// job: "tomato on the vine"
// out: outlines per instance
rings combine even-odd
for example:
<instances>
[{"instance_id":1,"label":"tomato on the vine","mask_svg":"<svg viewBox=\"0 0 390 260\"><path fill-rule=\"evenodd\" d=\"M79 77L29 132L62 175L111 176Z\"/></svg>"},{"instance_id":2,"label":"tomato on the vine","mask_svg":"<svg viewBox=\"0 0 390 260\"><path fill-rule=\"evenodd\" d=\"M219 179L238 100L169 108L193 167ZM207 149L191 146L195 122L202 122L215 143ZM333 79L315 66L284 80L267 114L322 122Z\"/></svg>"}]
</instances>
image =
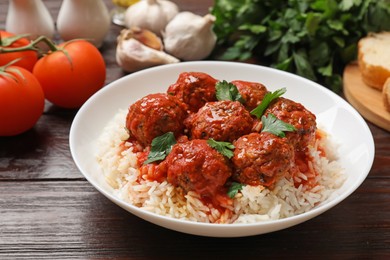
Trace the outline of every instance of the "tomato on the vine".
<instances>
[{"instance_id":1,"label":"tomato on the vine","mask_svg":"<svg viewBox=\"0 0 390 260\"><path fill-rule=\"evenodd\" d=\"M103 86L106 78L106 68L104 60L98 49L90 43L84 40L73 40L56 46L57 49L47 54L38 61L33 69L33 73L41 84L47 100L58 106L66 108L78 108L91 96Z\"/></svg>"},{"instance_id":2,"label":"tomato on the vine","mask_svg":"<svg viewBox=\"0 0 390 260\"><path fill-rule=\"evenodd\" d=\"M0 53L0 66L4 66L14 60L19 59L19 61L13 64L15 66L19 66L24 68L32 72L34 66L38 59L38 55L36 51L32 50L26 50L24 51L17 51L4 53ZM29 45L30 41L26 38L19 38L18 36L6 31L0 31L0 47L9 49L10 50L21 47Z\"/></svg>"},{"instance_id":3,"label":"tomato on the vine","mask_svg":"<svg viewBox=\"0 0 390 260\"><path fill-rule=\"evenodd\" d=\"M42 114L44 109L45 100L43 91L38 81L31 72L21 67L15 66L4 66L0 68L0 136L12 136L20 134L32 128L36 123Z\"/></svg>"}]
</instances>

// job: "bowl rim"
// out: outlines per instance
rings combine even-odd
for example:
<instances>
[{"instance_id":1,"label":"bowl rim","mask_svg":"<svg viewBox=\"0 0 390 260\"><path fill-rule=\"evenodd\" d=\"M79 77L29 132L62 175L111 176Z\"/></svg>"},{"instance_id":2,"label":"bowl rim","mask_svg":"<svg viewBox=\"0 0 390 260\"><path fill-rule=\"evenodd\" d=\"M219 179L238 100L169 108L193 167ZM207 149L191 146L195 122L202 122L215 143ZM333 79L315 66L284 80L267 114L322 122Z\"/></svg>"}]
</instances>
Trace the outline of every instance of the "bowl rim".
<instances>
[{"instance_id":1,"label":"bowl rim","mask_svg":"<svg viewBox=\"0 0 390 260\"><path fill-rule=\"evenodd\" d=\"M113 81L105 86L86 101L76 114L70 128L69 143L71 154L74 161L81 174L85 177L90 184L111 201L133 214L155 224L171 229L182 232L195 235L231 237L253 235L271 232L289 227L305 221L317 216L335 206L352 194L363 182L369 173L373 163L375 151L375 147L372 134L366 122L356 110L345 100L337 94L315 82L291 73L259 65L226 61L192 61L153 67L142 70L125 76ZM300 80L316 87L320 92L325 93L337 102L343 105L365 129L363 129L368 135L367 143L369 150L369 159L366 165L366 169L362 170L363 174L355 181L353 186L349 188L338 196L304 213L289 217L276 220L272 220L263 222L247 223L219 224L197 222L169 217L147 211L120 199L100 186L97 180L89 173L85 170L83 165L78 159L76 137L78 132L79 122L84 117L87 110L95 101L96 97L106 95L114 88L124 82L133 80L133 78L140 77L161 71L168 71L181 67L185 68L197 65L237 67L265 70L279 75L296 78ZM206 229L229 229L228 236L224 233L215 235L196 231L190 232L183 231L182 228L175 229L167 226L166 221L181 226L193 226L201 230ZM247 235L236 234L232 233L242 228L257 228L254 232L247 232ZM268 232L259 232L258 228L268 226L271 225L281 226L281 228L273 228L273 230ZM162 220L163 223L156 223L152 221L156 219Z\"/></svg>"}]
</instances>

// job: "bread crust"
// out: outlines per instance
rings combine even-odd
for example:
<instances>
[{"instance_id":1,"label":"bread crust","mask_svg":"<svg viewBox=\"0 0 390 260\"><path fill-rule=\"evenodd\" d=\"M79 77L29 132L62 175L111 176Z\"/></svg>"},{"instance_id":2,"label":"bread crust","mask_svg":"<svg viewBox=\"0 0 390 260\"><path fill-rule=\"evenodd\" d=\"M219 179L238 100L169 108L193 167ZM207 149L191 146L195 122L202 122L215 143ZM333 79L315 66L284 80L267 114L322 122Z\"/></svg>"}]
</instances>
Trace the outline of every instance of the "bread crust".
<instances>
[{"instance_id":1,"label":"bread crust","mask_svg":"<svg viewBox=\"0 0 390 260\"><path fill-rule=\"evenodd\" d=\"M386 110L390 112L390 77L385 81L385 85L384 83L382 91L383 102L386 109Z\"/></svg>"},{"instance_id":2,"label":"bread crust","mask_svg":"<svg viewBox=\"0 0 390 260\"><path fill-rule=\"evenodd\" d=\"M385 67L366 64L364 61L359 59L359 66L361 73L363 81L369 86L375 88L379 90L382 90L384 84L387 78L390 77L390 71L389 71L384 68Z\"/></svg>"},{"instance_id":3,"label":"bread crust","mask_svg":"<svg viewBox=\"0 0 390 260\"><path fill-rule=\"evenodd\" d=\"M373 51L373 46L364 46L365 44L369 45L372 44L372 40L383 41L390 41L390 32L383 32L378 34L371 34L359 40L358 45L358 62L363 81L369 86L377 89L382 90L385 82L390 76L390 67L384 67L379 64L371 63L367 61L366 57L371 51L371 56ZM376 54L380 59L381 52L379 49ZM383 50L384 51L388 50Z\"/></svg>"}]
</instances>

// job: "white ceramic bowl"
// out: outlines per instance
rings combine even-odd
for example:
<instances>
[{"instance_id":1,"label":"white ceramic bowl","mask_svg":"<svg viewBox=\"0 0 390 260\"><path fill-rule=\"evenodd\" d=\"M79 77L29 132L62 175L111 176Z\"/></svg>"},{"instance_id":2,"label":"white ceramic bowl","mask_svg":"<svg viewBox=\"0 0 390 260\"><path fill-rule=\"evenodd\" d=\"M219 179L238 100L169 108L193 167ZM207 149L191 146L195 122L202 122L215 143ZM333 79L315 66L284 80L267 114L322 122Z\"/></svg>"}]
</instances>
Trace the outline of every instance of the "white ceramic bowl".
<instances>
[{"instance_id":1,"label":"white ceramic bowl","mask_svg":"<svg viewBox=\"0 0 390 260\"><path fill-rule=\"evenodd\" d=\"M131 213L145 220L170 229L186 233L205 236L222 237L236 237L262 234L290 227L310 219L328 210L345 199L358 188L365 179L371 168L374 156L374 145L372 135L367 125L360 115L344 100L324 87L296 75L265 67L241 63L208 61L198 61L166 65L148 69L126 76L106 86L90 98L79 110L72 124L70 132L70 148L74 161L81 172L93 186L110 200ZM180 73L187 71L198 71L207 73L220 80L244 80L261 82L271 91L284 87L288 88L285 97L301 103L316 115L318 124L324 130L331 134L331 138L340 144L338 152L340 156L340 161L348 178L343 185L332 198L322 203L306 213L280 220L251 224L214 224L190 222L162 216L142 210L115 197L112 189L105 181L101 170L95 158L96 142L103 129L112 117L121 109L126 109L135 101L150 93L165 92L169 85L176 81Z\"/></svg>"}]
</instances>

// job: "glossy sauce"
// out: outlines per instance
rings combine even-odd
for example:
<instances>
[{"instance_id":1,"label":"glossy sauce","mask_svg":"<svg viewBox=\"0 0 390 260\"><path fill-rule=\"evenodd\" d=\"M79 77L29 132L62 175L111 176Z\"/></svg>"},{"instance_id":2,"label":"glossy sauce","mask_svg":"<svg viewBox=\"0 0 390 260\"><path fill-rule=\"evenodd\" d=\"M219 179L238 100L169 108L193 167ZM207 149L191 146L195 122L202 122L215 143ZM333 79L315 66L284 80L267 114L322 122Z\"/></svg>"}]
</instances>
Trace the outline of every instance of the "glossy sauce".
<instances>
[{"instance_id":1,"label":"glossy sauce","mask_svg":"<svg viewBox=\"0 0 390 260\"><path fill-rule=\"evenodd\" d=\"M198 193L205 204L212 204L216 209L225 210L221 205L232 205L233 201L227 195L228 188L233 180L248 185L261 185L272 189L274 184L282 177L291 177L296 180L295 186L304 185L315 186L317 174L310 165L311 158L308 154L307 146L314 144L316 138L321 138L321 133L316 132L315 116L300 104L284 98L278 98L267 109L265 114L271 113L281 120L293 125L298 131L286 133L286 138L281 138L269 133L259 133L261 126L258 119L253 118L247 108L237 101L216 101L215 92L215 85L218 81L205 73L193 72L181 73L176 83L168 87L167 95L159 94L151 94L138 101L130 107L127 117L127 126L132 137L128 140L133 150L137 155L140 174L140 178L161 182L166 180L185 193L192 191ZM163 161L144 164L149 153L152 139L169 131L173 131L177 140L171 151ZM252 82L236 81L239 89L252 105L261 103L261 100L268 91L262 84ZM206 143L211 138L218 141L235 143L234 155L230 160ZM306 176L304 179L300 178L302 174Z\"/></svg>"},{"instance_id":2,"label":"glossy sauce","mask_svg":"<svg viewBox=\"0 0 390 260\"><path fill-rule=\"evenodd\" d=\"M216 194L222 191L226 194L226 190L224 188L225 183L232 174L232 170L228 161L224 156L208 145L206 140L192 140L187 142L174 145L171 152L167 157L165 161L167 168L167 180L174 185L182 188L185 192L194 191L201 195L202 198L207 198L213 200Z\"/></svg>"}]
</instances>

